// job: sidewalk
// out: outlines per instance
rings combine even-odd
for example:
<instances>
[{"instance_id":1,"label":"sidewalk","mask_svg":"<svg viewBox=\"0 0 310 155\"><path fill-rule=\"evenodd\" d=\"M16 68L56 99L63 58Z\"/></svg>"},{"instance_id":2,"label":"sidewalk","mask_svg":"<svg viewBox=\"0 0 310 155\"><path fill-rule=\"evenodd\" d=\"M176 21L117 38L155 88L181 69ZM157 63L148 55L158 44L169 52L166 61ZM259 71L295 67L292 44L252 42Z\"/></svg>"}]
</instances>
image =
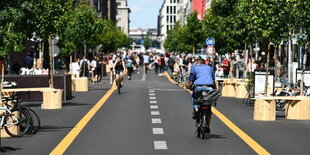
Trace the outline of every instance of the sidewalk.
<instances>
[{"instance_id":1,"label":"sidewalk","mask_svg":"<svg viewBox=\"0 0 310 155\"><path fill-rule=\"evenodd\" d=\"M20 138L1 138L2 146L9 146L14 147L17 151L8 151L7 154L49 154L67 134L79 121L101 98L111 87L109 83L109 77L105 76L102 80L101 84L89 84L89 92L73 92L73 99L63 102L63 107L59 110L41 110L41 102L22 103L36 111L39 116L41 120L41 130L35 135L25 135ZM44 150L44 152L41 151Z\"/></svg>"}]
</instances>

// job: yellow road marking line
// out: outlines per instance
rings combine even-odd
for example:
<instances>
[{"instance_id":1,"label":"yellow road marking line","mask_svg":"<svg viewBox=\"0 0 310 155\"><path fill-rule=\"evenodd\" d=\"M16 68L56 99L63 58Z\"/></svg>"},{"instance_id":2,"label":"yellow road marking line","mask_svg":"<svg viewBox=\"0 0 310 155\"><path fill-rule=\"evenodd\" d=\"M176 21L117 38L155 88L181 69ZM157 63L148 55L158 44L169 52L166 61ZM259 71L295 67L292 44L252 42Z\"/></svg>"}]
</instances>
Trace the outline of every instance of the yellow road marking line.
<instances>
[{"instance_id":1,"label":"yellow road marking line","mask_svg":"<svg viewBox=\"0 0 310 155\"><path fill-rule=\"evenodd\" d=\"M254 140L238 127L224 115L214 107L212 107L212 112L227 126L237 135L246 143L257 153L260 155L271 155L271 154ZM167 77L169 81L175 84L176 84L176 82L172 80L172 79L168 73L166 71L165 73L164 73L166 77ZM185 89L189 92L191 93L193 92L183 87Z\"/></svg>"},{"instance_id":2,"label":"yellow road marking line","mask_svg":"<svg viewBox=\"0 0 310 155\"><path fill-rule=\"evenodd\" d=\"M104 105L106 101L113 93L116 88L116 86L117 85L113 84L112 88L105 94L91 110L80 120L77 124L66 136L56 147L50 154L51 155L58 155L63 154L75 139L78 135L92 118L100 108Z\"/></svg>"}]
</instances>

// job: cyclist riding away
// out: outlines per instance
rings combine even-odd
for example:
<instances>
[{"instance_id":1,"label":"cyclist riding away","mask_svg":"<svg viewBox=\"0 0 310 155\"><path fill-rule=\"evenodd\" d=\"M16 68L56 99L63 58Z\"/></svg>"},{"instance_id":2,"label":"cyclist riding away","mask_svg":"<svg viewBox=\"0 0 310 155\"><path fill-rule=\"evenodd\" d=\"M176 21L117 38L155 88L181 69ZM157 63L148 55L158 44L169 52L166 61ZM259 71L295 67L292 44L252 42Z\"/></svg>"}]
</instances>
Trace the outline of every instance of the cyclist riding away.
<instances>
[{"instance_id":1,"label":"cyclist riding away","mask_svg":"<svg viewBox=\"0 0 310 155\"><path fill-rule=\"evenodd\" d=\"M215 78L214 73L211 67L206 65L205 66L205 61L202 59L198 59L195 66L191 68L191 79L190 79L193 84L193 86L192 101L194 110L193 115L193 119L196 119L198 115L198 111L195 110L194 105L195 99L197 99L202 91L209 91L213 90L214 82ZM208 121L207 119L208 128L210 125L211 117L212 111L211 113L211 108L209 108L208 115ZM211 132L209 127L207 130L207 133Z\"/></svg>"},{"instance_id":2,"label":"cyclist riding away","mask_svg":"<svg viewBox=\"0 0 310 155\"><path fill-rule=\"evenodd\" d=\"M123 75L125 68L125 64L121 57L119 55L116 59L115 64L114 62L114 67L113 72L114 70L114 74L116 77L116 79L121 78L122 78L121 81L121 85L122 87L124 83L123 82Z\"/></svg>"}]
</instances>

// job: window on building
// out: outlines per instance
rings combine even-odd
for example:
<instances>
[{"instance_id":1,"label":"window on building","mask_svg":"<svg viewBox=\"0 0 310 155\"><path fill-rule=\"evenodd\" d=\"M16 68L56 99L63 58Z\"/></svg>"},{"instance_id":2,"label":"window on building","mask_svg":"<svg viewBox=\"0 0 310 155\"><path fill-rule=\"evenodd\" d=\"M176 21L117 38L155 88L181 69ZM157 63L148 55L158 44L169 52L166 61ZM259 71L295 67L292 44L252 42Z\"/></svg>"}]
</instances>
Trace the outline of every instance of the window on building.
<instances>
[{"instance_id":1,"label":"window on building","mask_svg":"<svg viewBox=\"0 0 310 155\"><path fill-rule=\"evenodd\" d=\"M167 31L169 31L169 25L167 25Z\"/></svg>"},{"instance_id":2,"label":"window on building","mask_svg":"<svg viewBox=\"0 0 310 155\"><path fill-rule=\"evenodd\" d=\"M176 6L174 6L174 14L176 14Z\"/></svg>"},{"instance_id":3,"label":"window on building","mask_svg":"<svg viewBox=\"0 0 310 155\"><path fill-rule=\"evenodd\" d=\"M173 23L173 16L170 16L170 23Z\"/></svg>"},{"instance_id":4,"label":"window on building","mask_svg":"<svg viewBox=\"0 0 310 155\"><path fill-rule=\"evenodd\" d=\"M117 2L117 6L121 6L121 2ZM114 2L114 4L115 4L115 3Z\"/></svg>"},{"instance_id":5,"label":"window on building","mask_svg":"<svg viewBox=\"0 0 310 155\"><path fill-rule=\"evenodd\" d=\"M167 23L169 23L169 16L166 16L167 20Z\"/></svg>"},{"instance_id":6,"label":"window on building","mask_svg":"<svg viewBox=\"0 0 310 155\"><path fill-rule=\"evenodd\" d=\"M120 22L121 22L121 18L117 18L117 21Z\"/></svg>"},{"instance_id":7,"label":"window on building","mask_svg":"<svg viewBox=\"0 0 310 155\"><path fill-rule=\"evenodd\" d=\"M167 6L167 14L169 14L169 6Z\"/></svg>"},{"instance_id":8,"label":"window on building","mask_svg":"<svg viewBox=\"0 0 310 155\"><path fill-rule=\"evenodd\" d=\"M176 16L173 16L174 20L174 24L176 21Z\"/></svg>"},{"instance_id":9,"label":"window on building","mask_svg":"<svg viewBox=\"0 0 310 155\"><path fill-rule=\"evenodd\" d=\"M173 9L172 11L173 7L171 5L170 7L170 14L174 13L173 12Z\"/></svg>"}]
</instances>

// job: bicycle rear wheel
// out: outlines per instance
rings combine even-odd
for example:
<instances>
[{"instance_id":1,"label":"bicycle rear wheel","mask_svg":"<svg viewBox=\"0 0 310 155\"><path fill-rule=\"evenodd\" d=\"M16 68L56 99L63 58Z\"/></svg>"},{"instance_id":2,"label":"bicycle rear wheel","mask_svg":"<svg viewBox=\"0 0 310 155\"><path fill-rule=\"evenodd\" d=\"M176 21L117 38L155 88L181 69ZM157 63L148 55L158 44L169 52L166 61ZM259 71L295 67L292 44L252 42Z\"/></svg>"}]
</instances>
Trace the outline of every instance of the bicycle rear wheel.
<instances>
[{"instance_id":1,"label":"bicycle rear wheel","mask_svg":"<svg viewBox=\"0 0 310 155\"><path fill-rule=\"evenodd\" d=\"M16 115L5 117L6 126L5 124L4 128L8 135L9 135L12 137L16 137L14 138L20 137L27 133L28 130L30 125L29 118L28 114L24 110L14 109L10 111L14 114Z\"/></svg>"},{"instance_id":2,"label":"bicycle rear wheel","mask_svg":"<svg viewBox=\"0 0 310 155\"><path fill-rule=\"evenodd\" d=\"M206 116L204 113L203 116L201 118L200 130L201 134L200 132L200 138L203 139L205 138L206 132Z\"/></svg>"},{"instance_id":3,"label":"bicycle rear wheel","mask_svg":"<svg viewBox=\"0 0 310 155\"><path fill-rule=\"evenodd\" d=\"M27 108L28 113L30 120L30 125L29 129L27 133L30 134L35 134L40 130L41 124L39 116L37 115L35 111L29 108Z\"/></svg>"}]
</instances>

